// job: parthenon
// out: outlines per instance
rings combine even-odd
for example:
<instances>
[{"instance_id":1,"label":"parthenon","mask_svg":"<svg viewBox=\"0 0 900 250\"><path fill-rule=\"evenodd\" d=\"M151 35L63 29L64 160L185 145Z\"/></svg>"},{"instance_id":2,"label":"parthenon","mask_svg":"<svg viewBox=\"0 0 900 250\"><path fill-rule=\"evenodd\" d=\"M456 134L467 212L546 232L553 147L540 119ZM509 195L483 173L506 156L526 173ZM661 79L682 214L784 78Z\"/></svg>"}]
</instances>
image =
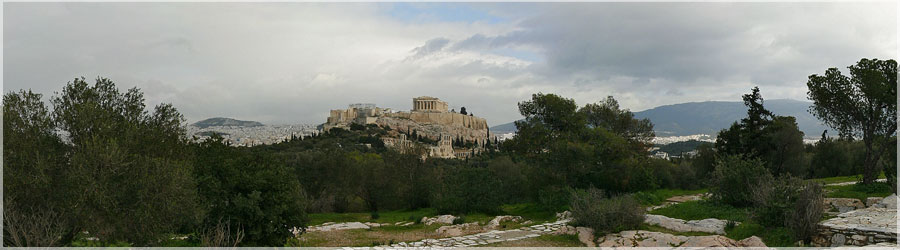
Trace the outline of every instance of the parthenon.
<instances>
[{"instance_id":1,"label":"parthenon","mask_svg":"<svg viewBox=\"0 0 900 250\"><path fill-rule=\"evenodd\" d=\"M447 103L437 98L433 97L425 96L420 96L422 97L413 98L413 111L426 112L448 112L448 107Z\"/></svg>"}]
</instances>

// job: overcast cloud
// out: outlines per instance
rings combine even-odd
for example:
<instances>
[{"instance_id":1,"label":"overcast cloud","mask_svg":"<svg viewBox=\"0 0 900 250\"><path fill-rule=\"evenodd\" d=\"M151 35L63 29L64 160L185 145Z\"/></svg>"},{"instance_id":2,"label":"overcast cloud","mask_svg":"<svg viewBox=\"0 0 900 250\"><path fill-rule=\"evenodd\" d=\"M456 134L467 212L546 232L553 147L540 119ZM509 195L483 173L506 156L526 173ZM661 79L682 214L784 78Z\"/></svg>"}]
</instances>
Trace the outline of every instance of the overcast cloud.
<instances>
[{"instance_id":1,"label":"overcast cloud","mask_svg":"<svg viewBox=\"0 0 900 250\"><path fill-rule=\"evenodd\" d=\"M520 118L515 104L538 92L555 93L574 99L581 105L613 95L624 107L637 111L667 104L713 100L736 101L753 86L759 85L765 98L806 100L806 77L830 67L844 68L862 58L895 58L897 51L897 3L571 3L567 4L297 3L3 3L3 92L31 89L49 96L75 77L109 77L123 88L137 87L143 90L148 104L173 103L190 122L218 116L272 123L323 123L330 109L346 108L348 103L369 102L399 110L411 109L411 98L424 95L439 97L458 110L461 105L495 125Z\"/></svg>"}]
</instances>

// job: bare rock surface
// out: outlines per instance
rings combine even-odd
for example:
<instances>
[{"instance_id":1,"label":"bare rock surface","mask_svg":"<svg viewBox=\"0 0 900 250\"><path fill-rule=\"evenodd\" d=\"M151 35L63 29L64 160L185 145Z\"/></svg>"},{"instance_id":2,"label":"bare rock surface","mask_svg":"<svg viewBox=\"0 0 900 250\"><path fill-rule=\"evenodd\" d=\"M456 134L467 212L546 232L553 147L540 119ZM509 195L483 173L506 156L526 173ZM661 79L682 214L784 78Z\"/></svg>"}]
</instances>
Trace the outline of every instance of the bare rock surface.
<instances>
[{"instance_id":1,"label":"bare rock surface","mask_svg":"<svg viewBox=\"0 0 900 250\"><path fill-rule=\"evenodd\" d=\"M551 234L555 234L561 231L568 231L571 226L567 226L568 220L559 220L559 221L522 227L518 229L504 230L495 230L467 235L462 235L436 239L426 239L414 242L403 242L379 247L386 248L411 247L442 248L471 247L506 241L514 241L537 237L542 235ZM460 228L461 225L454 225L450 226L444 226L446 233L452 233L453 228L458 228L465 233L465 227ZM473 224L477 226L476 222L466 224Z\"/></svg>"},{"instance_id":2,"label":"bare rock surface","mask_svg":"<svg viewBox=\"0 0 900 250\"><path fill-rule=\"evenodd\" d=\"M329 222L316 226L311 226L306 230L310 232L321 231L331 231L339 230L362 229L369 229L370 226L360 222L348 222L336 223Z\"/></svg>"},{"instance_id":3,"label":"bare rock surface","mask_svg":"<svg viewBox=\"0 0 900 250\"><path fill-rule=\"evenodd\" d=\"M597 241L599 247L766 247L760 238L754 236L738 241L720 235L702 236L678 236L664 233L638 230L639 231L625 231L600 237Z\"/></svg>"},{"instance_id":4,"label":"bare rock surface","mask_svg":"<svg viewBox=\"0 0 900 250\"><path fill-rule=\"evenodd\" d=\"M708 194L696 194L692 195L688 195L674 196L667 199L665 200L671 202L680 203L688 201L698 201L703 199Z\"/></svg>"},{"instance_id":5,"label":"bare rock surface","mask_svg":"<svg viewBox=\"0 0 900 250\"><path fill-rule=\"evenodd\" d=\"M524 219L520 216L516 216L503 215L499 216L496 216L495 218L488 222L487 227L487 228L492 229L497 229L499 228L501 223L509 221L514 222L519 222L523 220Z\"/></svg>"},{"instance_id":6,"label":"bare rock surface","mask_svg":"<svg viewBox=\"0 0 900 250\"><path fill-rule=\"evenodd\" d=\"M866 207L872 207L879 204L883 201L884 197L867 197L866 202Z\"/></svg>"},{"instance_id":7,"label":"bare rock surface","mask_svg":"<svg viewBox=\"0 0 900 250\"><path fill-rule=\"evenodd\" d=\"M442 226L435 231L437 233L441 235L450 237L459 236L463 235L465 231L479 230L481 229L480 225L476 222L470 222L472 223L467 223L455 225Z\"/></svg>"},{"instance_id":8,"label":"bare rock surface","mask_svg":"<svg viewBox=\"0 0 900 250\"><path fill-rule=\"evenodd\" d=\"M813 244L822 247L835 247L848 245L859 246L866 246L886 242L897 243L897 209L885 208L873 206L869 208L855 210L839 214L834 218L823 221L818 224L818 231L817 235L813 237ZM890 201L884 202L889 198L885 198L880 204L884 206L888 206Z\"/></svg>"},{"instance_id":9,"label":"bare rock surface","mask_svg":"<svg viewBox=\"0 0 900 250\"><path fill-rule=\"evenodd\" d=\"M593 240L594 238L594 230L590 228L584 227L576 227L577 234L579 241L580 241L588 247L594 247L596 246Z\"/></svg>"},{"instance_id":10,"label":"bare rock surface","mask_svg":"<svg viewBox=\"0 0 900 250\"><path fill-rule=\"evenodd\" d=\"M896 193L891 195L884 198L878 203L872 206L875 207L880 208L897 209L898 202Z\"/></svg>"},{"instance_id":11,"label":"bare rock surface","mask_svg":"<svg viewBox=\"0 0 900 250\"><path fill-rule=\"evenodd\" d=\"M660 215L647 214L645 217L645 223L658 226L675 231L682 232L703 232L724 235L726 234L725 229L728 221L713 218L709 218L701 220L692 220L688 221L680 219L672 218Z\"/></svg>"},{"instance_id":12,"label":"bare rock surface","mask_svg":"<svg viewBox=\"0 0 900 250\"><path fill-rule=\"evenodd\" d=\"M864 203L858 199L848 198L824 198L825 212L831 212L835 210L839 213L843 213L857 209L861 209L866 207Z\"/></svg>"},{"instance_id":13,"label":"bare rock surface","mask_svg":"<svg viewBox=\"0 0 900 250\"><path fill-rule=\"evenodd\" d=\"M430 225L435 223L446 224L452 224L453 222L457 217L452 215L438 215L440 216L430 217L423 217L421 221L421 223L425 224L426 225Z\"/></svg>"}]
</instances>

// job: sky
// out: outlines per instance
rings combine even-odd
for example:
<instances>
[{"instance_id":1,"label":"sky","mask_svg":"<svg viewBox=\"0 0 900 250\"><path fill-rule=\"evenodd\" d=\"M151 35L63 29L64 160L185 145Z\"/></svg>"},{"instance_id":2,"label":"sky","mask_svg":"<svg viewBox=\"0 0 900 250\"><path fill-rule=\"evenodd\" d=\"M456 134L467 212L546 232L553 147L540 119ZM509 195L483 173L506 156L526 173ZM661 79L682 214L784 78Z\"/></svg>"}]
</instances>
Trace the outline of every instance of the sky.
<instances>
[{"instance_id":1,"label":"sky","mask_svg":"<svg viewBox=\"0 0 900 250\"><path fill-rule=\"evenodd\" d=\"M703 101L740 101L740 96L758 85L764 98L806 100L806 78L832 67L843 69L863 58L897 59L897 2L852 3L834 2L830 3L3 3L3 93L27 89L50 96L76 77L112 79L123 90L134 87L143 90L148 108L161 103L172 103L190 123L210 117L228 117L272 124L323 123L331 109L344 109L351 103L371 103L396 110L411 110L413 96L433 96L445 100L454 109L465 108L494 126L521 118L516 103L530 99L533 93L554 93L575 100L579 106L614 96L623 107L636 112L662 105Z\"/></svg>"}]
</instances>

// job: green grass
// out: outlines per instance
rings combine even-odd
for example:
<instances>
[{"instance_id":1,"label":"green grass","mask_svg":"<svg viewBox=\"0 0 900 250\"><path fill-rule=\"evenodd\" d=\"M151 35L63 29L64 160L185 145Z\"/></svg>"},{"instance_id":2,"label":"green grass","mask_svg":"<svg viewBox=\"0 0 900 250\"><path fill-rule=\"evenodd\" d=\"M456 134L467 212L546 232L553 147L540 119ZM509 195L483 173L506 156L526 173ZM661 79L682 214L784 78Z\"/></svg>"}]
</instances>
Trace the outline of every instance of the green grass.
<instances>
[{"instance_id":1,"label":"green grass","mask_svg":"<svg viewBox=\"0 0 900 250\"><path fill-rule=\"evenodd\" d=\"M556 213L553 211L548 211L539 207L537 204L531 203L524 203L520 204L512 204L500 206L503 213L507 215L521 216L526 220L531 220L536 223L540 223L553 221L557 220L555 219Z\"/></svg>"},{"instance_id":2,"label":"green grass","mask_svg":"<svg viewBox=\"0 0 900 250\"><path fill-rule=\"evenodd\" d=\"M426 216L431 217L439 215L435 209L431 208L413 210L383 211L378 213L380 218L372 220L370 212L350 213L314 213L308 215L310 220L308 225L319 225L328 222L363 222L394 223L404 221L418 220ZM538 205L532 203L523 203L519 204L509 204L501 206L502 215L508 215L521 216L526 220L531 220L537 223L555 221L555 212L542 210ZM463 215L465 218L464 223L475 222L486 223L495 217L494 216L482 213L472 213Z\"/></svg>"},{"instance_id":3,"label":"green grass","mask_svg":"<svg viewBox=\"0 0 900 250\"><path fill-rule=\"evenodd\" d=\"M793 232L789 229L784 227L766 228L758 224L748 221L740 224L731 229L726 229L727 237L736 240L742 240L749 237L754 236L760 237L768 247L792 247L798 239L794 239Z\"/></svg>"},{"instance_id":4,"label":"green grass","mask_svg":"<svg viewBox=\"0 0 900 250\"><path fill-rule=\"evenodd\" d=\"M424 209L392 211L387 211L379 212L379 218L375 220L371 219L371 213L367 212L359 213L314 213L308 215L310 220L308 225L319 225L326 222L366 222L389 223L394 223L402 221L411 221L410 218L413 218L417 220L425 216L433 216L437 215L435 209L431 208L426 208Z\"/></svg>"},{"instance_id":5,"label":"green grass","mask_svg":"<svg viewBox=\"0 0 900 250\"><path fill-rule=\"evenodd\" d=\"M657 209L648 213L666 216L672 218L676 218L686 220L700 220L708 218L714 218L735 221L746 221L749 217L749 210L744 208L737 208L723 204L719 204L709 201L689 201Z\"/></svg>"},{"instance_id":6,"label":"green grass","mask_svg":"<svg viewBox=\"0 0 900 250\"><path fill-rule=\"evenodd\" d=\"M841 186L825 186L826 193L826 197L831 198L853 198L858 199L864 202L867 197L885 197L893 193L889 183L874 183L867 185L861 184L857 184Z\"/></svg>"},{"instance_id":7,"label":"green grass","mask_svg":"<svg viewBox=\"0 0 900 250\"><path fill-rule=\"evenodd\" d=\"M660 205L667 199L675 196L688 195L700 194L708 192L708 189L689 190L673 189L656 189L658 190L636 192L632 195L643 205Z\"/></svg>"},{"instance_id":8,"label":"green grass","mask_svg":"<svg viewBox=\"0 0 900 250\"><path fill-rule=\"evenodd\" d=\"M839 183L850 182L854 182L862 180L862 175L853 175L849 176L845 176L831 177L826 178L810 179L811 180L827 184ZM886 178L886 177L883 172L881 173L880 173L877 179L882 179Z\"/></svg>"}]
</instances>

